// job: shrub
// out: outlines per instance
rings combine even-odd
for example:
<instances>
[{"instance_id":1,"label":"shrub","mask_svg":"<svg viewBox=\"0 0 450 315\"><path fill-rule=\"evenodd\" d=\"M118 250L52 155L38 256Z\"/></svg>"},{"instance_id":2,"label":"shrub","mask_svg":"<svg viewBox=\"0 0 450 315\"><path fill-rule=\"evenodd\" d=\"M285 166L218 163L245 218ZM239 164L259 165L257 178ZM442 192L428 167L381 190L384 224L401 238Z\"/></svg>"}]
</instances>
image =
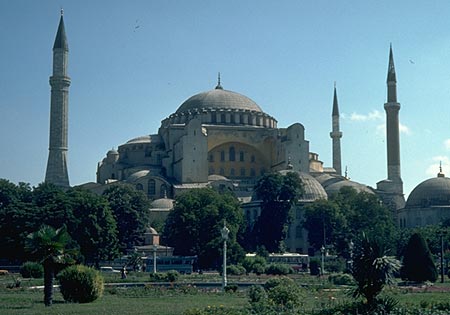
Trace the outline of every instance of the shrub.
<instances>
[{"instance_id":1,"label":"shrub","mask_svg":"<svg viewBox=\"0 0 450 315\"><path fill-rule=\"evenodd\" d=\"M330 282L336 285L350 285L354 284L353 278L351 275L347 274L333 274L335 275L330 275L329 278L328 278Z\"/></svg>"},{"instance_id":2,"label":"shrub","mask_svg":"<svg viewBox=\"0 0 450 315\"><path fill-rule=\"evenodd\" d=\"M227 266L227 273L230 275L241 275L246 274L246 269L241 265L229 265L231 266Z\"/></svg>"},{"instance_id":3,"label":"shrub","mask_svg":"<svg viewBox=\"0 0 450 315\"><path fill-rule=\"evenodd\" d=\"M412 281L423 282L428 280L434 282L438 279L438 273L427 243L420 233L414 233L410 238L408 243L404 251L403 264L401 271L402 278Z\"/></svg>"},{"instance_id":4,"label":"shrub","mask_svg":"<svg viewBox=\"0 0 450 315\"><path fill-rule=\"evenodd\" d=\"M301 306L303 301L301 289L294 283L283 282L267 291L269 301L273 302L277 306L288 309L294 309Z\"/></svg>"},{"instance_id":5,"label":"shrub","mask_svg":"<svg viewBox=\"0 0 450 315\"><path fill-rule=\"evenodd\" d=\"M265 258L257 255L258 256L250 257L246 257L243 262L242 264L248 273L253 272L257 274L261 274L264 273L264 272L267 262Z\"/></svg>"},{"instance_id":6,"label":"shrub","mask_svg":"<svg viewBox=\"0 0 450 315\"><path fill-rule=\"evenodd\" d=\"M344 271L345 267L345 260L344 260L341 258L337 258L333 259L327 260L324 262L324 269L328 272L335 273L339 273Z\"/></svg>"},{"instance_id":7,"label":"shrub","mask_svg":"<svg viewBox=\"0 0 450 315\"><path fill-rule=\"evenodd\" d=\"M60 284L60 290L63 296L64 300L71 302L86 303L94 301L102 295L104 289L103 278L97 270L81 265L75 265L66 268L58 274L57 278Z\"/></svg>"},{"instance_id":8,"label":"shrub","mask_svg":"<svg viewBox=\"0 0 450 315\"><path fill-rule=\"evenodd\" d=\"M256 275L260 275L264 273L266 268L265 265L266 264L255 263L253 266L253 271Z\"/></svg>"},{"instance_id":9,"label":"shrub","mask_svg":"<svg viewBox=\"0 0 450 315\"><path fill-rule=\"evenodd\" d=\"M271 265L267 266L265 273L271 275L285 275L293 273L293 272L292 268L288 265L284 264L269 264Z\"/></svg>"},{"instance_id":10,"label":"shrub","mask_svg":"<svg viewBox=\"0 0 450 315\"><path fill-rule=\"evenodd\" d=\"M267 299L267 295L266 292L263 287L254 285L248 290L248 294L249 302L252 303L257 303L263 301Z\"/></svg>"},{"instance_id":11,"label":"shrub","mask_svg":"<svg viewBox=\"0 0 450 315\"><path fill-rule=\"evenodd\" d=\"M233 293L237 291L238 290L238 286L236 285L228 285L224 288L226 293L227 292Z\"/></svg>"},{"instance_id":12,"label":"shrub","mask_svg":"<svg viewBox=\"0 0 450 315\"><path fill-rule=\"evenodd\" d=\"M166 274L166 278L168 282L176 282L178 280L179 276L179 272L175 270L169 270Z\"/></svg>"},{"instance_id":13,"label":"shrub","mask_svg":"<svg viewBox=\"0 0 450 315\"><path fill-rule=\"evenodd\" d=\"M20 267L20 272L23 278L42 278L44 273L43 267L40 263L34 262L26 262Z\"/></svg>"},{"instance_id":14,"label":"shrub","mask_svg":"<svg viewBox=\"0 0 450 315\"><path fill-rule=\"evenodd\" d=\"M291 279L287 277L279 277L275 278L272 278L267 281L264 285L264 289L267 291L268 291L273 288L280 285L293 285L294 283L295 282Z\"/></svg>"}]
</instances>

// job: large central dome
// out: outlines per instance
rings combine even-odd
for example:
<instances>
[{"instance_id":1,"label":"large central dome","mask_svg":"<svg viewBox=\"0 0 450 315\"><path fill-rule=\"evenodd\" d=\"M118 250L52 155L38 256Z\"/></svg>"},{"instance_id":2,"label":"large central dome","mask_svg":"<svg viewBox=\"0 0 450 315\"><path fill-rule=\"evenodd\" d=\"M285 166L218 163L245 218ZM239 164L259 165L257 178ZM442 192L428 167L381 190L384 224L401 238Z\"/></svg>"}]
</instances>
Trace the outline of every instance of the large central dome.
<instances>
[{"instance_id":1,"label":"large central dome","mask_svg":"<svg viewBox=\"0 0 450 315\"><path fill-rule=\"evenodd\" d=\"M212 90L194 95L188 99L177 109L176 113L181 113L204 109L219 109L226 110L230 109L239 110L246 110L258 112L262 112L261 108L253 101L247 97L238 93L222 89L220 85L213 90Z\"/></svg>"}]
</instances>

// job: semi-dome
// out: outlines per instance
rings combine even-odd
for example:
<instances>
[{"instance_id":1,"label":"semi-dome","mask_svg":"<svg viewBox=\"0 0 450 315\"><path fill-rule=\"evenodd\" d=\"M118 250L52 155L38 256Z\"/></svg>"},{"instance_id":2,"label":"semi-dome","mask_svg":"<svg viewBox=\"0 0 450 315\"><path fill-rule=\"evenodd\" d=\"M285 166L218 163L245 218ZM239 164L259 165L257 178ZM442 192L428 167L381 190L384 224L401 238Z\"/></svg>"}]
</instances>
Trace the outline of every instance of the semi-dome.
<instances>
[{"instance_id":1,"label":"semi-dome","mask_svg":"<svg viewBox=\"0 0 450 315\"><path fill-rule=\"evenodd\" d=\"M374 194L373 190L371 190L368 186L346 179L342 179L342 180L332 183L325 187L325 191L326 191L329 197L333 194L339 193L340 189L344 187L350 187L356 190L357 193L363 192L367 193Z\"/></svg>"},{"instance_id":2,"label":"semi-dome","mask_svg":"<svg viewBox=\"0 0 450 315\"><path fill-rule=\"evenodd\" d=\"M429 179L424 181L414 188L407 199L406 208L438 206L450 206L450 178L446 177L441 173L439 172L438 177Z\"/></svg>"},{"instance_id":3,"label":"semi-dome","mask_svg":"<svg viewBox=\"0 0 450 315\"><path fill-rule=\"evenodd\" d=\"M189 98L177 109L176 113L191 112L204 109L223 109L246 110L258 112L262 112L261 108L253 101L249 98L241 94L223 89L219 86L215 88L215 89L197 94Z\"/></svg>"},{"instance_id":4,"label":"semi-dome","mask_svg":"<svg viewBox=\"0 0 450 315\"><path fill-rule=\"evenodd\" d=\"M301 180L303 184L304 192L302 196L299 201L304 202L312 202L321 199L328 199L327 193L319 182L312 176L306 173L302 172L297 172ZM290 172L296 172L291 170L283 170L278 173L285 175Z\"/></svg>"},{"instance_id":5,"label":"semi-dome","mask_svg":"<svg viewBox=\"0 0 450 315\"><path fill-rule=\"evenodd\" d=\"M158 199L157 199L152 202L151 203L151 208L154 209L162 209L169 210L173 209L174 205L174 200L166 197Z\"/></svg>"}]
</instances>

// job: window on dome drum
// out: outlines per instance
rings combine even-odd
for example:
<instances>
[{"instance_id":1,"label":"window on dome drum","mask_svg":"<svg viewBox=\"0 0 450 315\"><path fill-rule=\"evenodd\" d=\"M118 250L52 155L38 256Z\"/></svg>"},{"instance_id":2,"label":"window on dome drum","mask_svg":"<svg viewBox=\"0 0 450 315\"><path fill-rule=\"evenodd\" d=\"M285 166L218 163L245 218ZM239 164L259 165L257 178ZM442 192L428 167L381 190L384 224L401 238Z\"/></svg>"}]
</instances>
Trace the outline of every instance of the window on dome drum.
<instances>
[{"instance_id":1,"label":"window on dome drum","mask_svg":"<svg viewBox=\"0 0 450 315\"><path fill-rule=\"evenodd\" d=\"M226 123L226 115L224 114L222 114L220 115L221 119L221 123Z\"/></svg>"},{"instance_id":2,"label":"window on dome drum","mask_svg":"<svg viewBox=\"0 0 450 315\"><path fill-rule=\"evenodd\" d=\"M139 183L136 185L136 189L139 190L141 190L142 192L143 188L143 185Z\"/></svg>"},{"instance_id":3,"label":"window on dome drum","mask_svg":"<svg viewBox=\"0 0 450 315\"><path fill-rule=\"evenodd\" d=\"M148 182L148 195L152 196L155 195L156 189L156 183L154 179L150 179Z\"/></svg>"},{"instance_id":4,"label":"window on dome drum","mask_svg":"<svg viewBox=\"0 0 450 315\"><path fill-rule=\"evenodd\" d=\"M167 195L167 188L166 184L162 184L160 187L160 196L161 198Z\"/></svg>"},{"instance_id":5,"label":"window on dome drum","mask_svg":"<svg viewBox=\"0 0 450 315\"><path fill-rule=\"evenodd\" d=\"M242 151L240 151L240 162L244 162L244 152Z\"/></svg>"},{"instance_id":6,"label":"window on dome drum","mask_svg":"<svg viewBox=\"0 0 450 315\"><path fill-rule=\"evenodd\" d=\"M235 176L235 170L236 169L232 168L230 170L230 176Z\"/></svg>"},{"instance_id":7,"label":"window on dome drum","mask_svg":"<svg viewBox=\"0 0 450 315\"><path fill-rule=\"evenodd\" d=\"M220 153L220 160L221 162L225 161L225 153L226 152L222 151Z\"/></svg>"},{"instance_id":8,"label":"window on dome drum","mask_svg":"<svg viewBox=\"0 0 450 315\"><path fill-rule=\"evenodd\" d=\"M230 147L229 152L229 160L231 161L235 161L235 149L234 147Z\"/></svg>"},{"instance_id":9,"label":"window on dome drum","mask_svg":"<svg viewBox=\"0 0 450 315\"><path fill-rule=\"evenodd\" d=\"M230 122L234 124L235 122L235 117L234 113L231 113L230 116Z\"/></svg>"},{"instance_id":10,"label":"window on dome drum","mask_svg":"<svg viewBox=\"0 0 450 315\"><path fill-rule=\"evenodd\" d=\"M212 123L216 123L217 121L216 114L217 113L213 112L211 114L211 121Z\"/></svg>"}]
</instances>

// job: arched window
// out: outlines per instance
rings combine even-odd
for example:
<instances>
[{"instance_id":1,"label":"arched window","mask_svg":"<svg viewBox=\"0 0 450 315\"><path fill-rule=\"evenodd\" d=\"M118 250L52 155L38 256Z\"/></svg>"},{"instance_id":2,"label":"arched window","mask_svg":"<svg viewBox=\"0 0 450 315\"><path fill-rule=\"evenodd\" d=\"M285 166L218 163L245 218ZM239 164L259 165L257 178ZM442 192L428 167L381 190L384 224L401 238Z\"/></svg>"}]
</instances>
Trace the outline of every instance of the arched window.
<instances>
[{"instance_id":1,"label":"arched window","mask_svg":"<svg viewBox=\"0 0 450 315\"><path fill-rule=\"evenodd\" d=\"M240 162L244 162L244 152L242 151L240 151L239 155L240 159L239 157Z\"/></svg>"},{"instance_id":2,"label":"arched window","mask_svg":"<svg viewBox=\"0 0 450 315\"><path fill-rule=\"evenodd\" d=\"M143 188L143 185L141 183L137 183L139 184L136 184L136 188L137 190L141 190L142 192Z\"/></svg>"},{"instance_id":3,"label":"arched window","mask_svg":"<svg viewBox=\"0 0 450 315\"><path fill-rule=\"evenodd\" d=\"M210 167L209 170L209 175L215 174L214 173L214 168Z\"/></svg>"},{"instance_id":4,"label":"arched window","mask_svg":"<svg viewBox=\"0 0 450 315\"><path fill-rule=\"evenodd\" d=\"M241 168L240 171L240 176L245 176L246 174L245 168Z\"/></svg>"},{"instance_id":5,"label":"arched window","mask_svg":"<svg viewBox=\"0 0 450 315\"><path fill-rule=\"evenodd\" d=\"M155 195L156 191L156 183L154 179L150 179L149 181L148 179L148 195L153 196Z\"/></svg>"},{"instance_id":6,"label":"arched window","mask_svg":"<svg viewBox=\"0 0 450 315\"><path fill-rule=\"evenodd\" d=\"M255 159L256 160L254 155L251 155L251 163L255 163Z\"/></svg>"},{"instance_id":7,"label":"arched window","mask_svg":"<svg viewBox=\"0 0 450 315\"><path fill-rule=\"evenodd\" d=\"M214 162L214 155L212 152L209 156L209 162Z\"/></svg>"},{"instance_id":8,"label":"arched window","mask_svg":"<svg viewBox=\"0 0 450 315\"><path fill-rule=\"evenodd\" d=\"M226 152L222 151L220 153L220 160L221 162L225 161L225 153Z\"/></svg>"},{"instance_id":9,"label":"arched window","mask_svg":"<svg viewBox=\"0 0 450 315\"><path fill-rule=\"evenodd\" d=\"M226 123L226 116L223 112L221 115L221 123Z\"/></svg>"},{"instance_id":10,"label":"arched window","mask_svg":"<svg viewBox=\"0 0 450 315\"><path fill-rule=\"evenodd\" d=\"M234 147L230 147L229 150L229 160L231 161L235 161L235 149Z\"/></svg>"},{"instance_id":11,"label":"arched window","mask_svg":"<svg viewBox=\"0 0 450 315\"><path fill-rule=\"evenodd\" d=\"M223 176L225 175L224 169L222 168L220 168L219 174Z\"/></svg>"},{"instance_id":12,"label":"arched window","mask_svg":"<svg viewBox=\"0 0 450 315\"><path fill-rule=\"evenodd\" d=\"M230 176L235 176L235 170L236 169L232 168L230 170Z\"/></svg>"},{"instance_id":13,"label":"arched window","mask_svg":"<svg viewBox=\"0 0 450 315\"><path fill-rule=\"evenodd\" d=\"M217 113L213 112L211 114L211 121L212 123L216 123L217 121L216 114Z\"/></svg>"}]
</instances>

